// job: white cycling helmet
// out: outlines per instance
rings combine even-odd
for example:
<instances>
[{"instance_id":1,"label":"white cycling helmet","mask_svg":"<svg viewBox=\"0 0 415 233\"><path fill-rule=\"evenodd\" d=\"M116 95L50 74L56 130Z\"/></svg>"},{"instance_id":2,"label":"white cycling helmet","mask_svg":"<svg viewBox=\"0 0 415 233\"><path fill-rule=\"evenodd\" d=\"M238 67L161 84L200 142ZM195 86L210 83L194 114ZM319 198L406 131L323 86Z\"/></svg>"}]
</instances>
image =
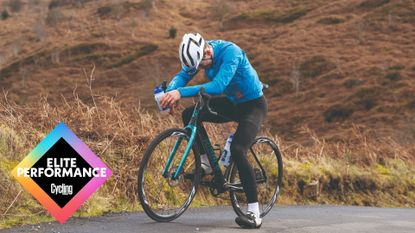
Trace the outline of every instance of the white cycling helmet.
<instances>
[{"instance_id":1,"label":"white cycling helmet","mask_svg":"<svg viewBox=\"0 0 415 233\"><path fill-rule=\"evenodd\" d=\"M183 69L185 67L191 70L197 70L198 67L203 57L205 42L205 41L202 36L198 33L188 33L183 36L182 41L179 47L179 55Z\"/></svg>"}]
</instances>

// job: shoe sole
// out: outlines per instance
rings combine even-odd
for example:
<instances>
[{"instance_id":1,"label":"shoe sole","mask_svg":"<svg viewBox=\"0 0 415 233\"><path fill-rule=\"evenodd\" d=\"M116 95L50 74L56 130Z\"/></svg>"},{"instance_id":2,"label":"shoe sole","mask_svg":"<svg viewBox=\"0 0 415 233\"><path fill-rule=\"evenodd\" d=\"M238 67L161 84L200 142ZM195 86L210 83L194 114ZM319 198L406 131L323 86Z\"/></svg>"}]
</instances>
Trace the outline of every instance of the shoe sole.
<instances>
[{"instance_id":1,"label":"shoe sole","mask_svg":"<svg viewBox=\"0 0 415 233\"><path fill-rule=\"evenodd\" d=\"M255 225L257 224L251 225L247 225L244 221L239 218L236 218L235 221L241 228L248 229L256 229L261 227L262 223L258 226Z\"/></svg>"}]
</instances>

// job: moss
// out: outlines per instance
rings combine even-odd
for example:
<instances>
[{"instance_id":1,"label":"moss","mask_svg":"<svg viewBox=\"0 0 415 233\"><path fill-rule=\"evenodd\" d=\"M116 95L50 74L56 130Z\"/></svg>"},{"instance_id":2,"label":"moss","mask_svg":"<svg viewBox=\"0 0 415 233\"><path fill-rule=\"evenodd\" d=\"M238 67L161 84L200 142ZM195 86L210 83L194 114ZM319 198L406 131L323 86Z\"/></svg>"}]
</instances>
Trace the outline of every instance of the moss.
<instances>
[{"instance_id":1,"label":"moss","mask_svg":"<svg viewBox=\"0 0 415 233\"><path fill-rule=\"evenodd\" d=\"M348 105L337 104L335 105L334 105L329 108L323 113L325 121L328 122L343 121L350 117L354 111L352 107Z\"/></svg>"},{"instance_id":2,"label":"moss","mask_svg":"<svg viewBox=\"0 0 415 233\"><path fill-rule=\"evenodd\" d=\"M82 205L74 214L74 216L78 217L87 216L99 216L109 212L112 210L112 202L111 198L105 196L102 192L98 192L98 193L93 194L93 196L86 201Z\"/></svg>"},{"instance_id":3,"label":"moss","mask_svg":"<svg viewBox=\"0 0 415 233\"><path fill-rule=\"evenodd\" d=\"M1 13L1 19L3 20L7 20L5 19L9 18L10 15L9 14L7 10L3 10Z\"/></svg>"},{"instance_id":4,"label":"moss","mask_svg":"<svg viewBox=\"0 0 415 233\"><path fill-rule=\"evenodd\" d=\"M337 176L332 176L330 175L326 186L322 188L324 188L326 192L332 193L337 192L342 192L342 181L341 177Z\"/></svg>"},{"instance_id":5,"label":"moss","mask_svg":"<svg viewBox=\"0 0 415 233\"><path fill-rule=\"evenodd\" d=\"M152 4L153 0L144 0L140 2L130 2L128 1L111 5L101 7L96 10L96 14L100 17L104 18L107 17L116 17L118 18L132 10L143 10L147 12L151 9L153 5Z\"/></svg>"},{"instance_id":6,"label":"moss","mask_svg":"<svg viewBox=\"0 0 415 233\"><path fill-rule=\"evenodd\" d=\"M371 176L358 176L360 177L355 177L353 181L352 180L352 185L355 192L372 193L376 191L377 189L378 188L375 180L373 180Z\"/></svg>"},{"instance_id":7,"label":"moss","mask_svg":"<svg viewBox=\"0 0 415 233\"><path fill-rule=\"evenodd\" d=\"M0 229L10 228L12 227L21 225L26 224L36 224L44 222L48 222L57 221L52 217L48 215L44 214L42 214L32 215L32 213L28 213L27 215L16 216L12 218L8 218L2 221L0 221ZM19 212L23 212L22 208Z\"/></svg>"},{"instance_id":8,"label":"moss","mask_svg":"<svg viewBox=\"0 0 415 233\"><path fill-rule=\"evenodd\" d=\"M48 8L50 10L56 8L67 6L75 6L87 3L88 2L93 1L91 0L53 0L49 3Z\"/></svg>"},{"instance_id":9,"label":"moss","mask_svg":"<svg viewBox=\"0 0 415 233\"><path fill-rule=\"evenodd\" d=\"M285 24L290 23L306 15L308 11L307 9L301 8L297 8L299 9L294 9L288 12L277 17L273 18L273 22L274 21L278 23L282 23Z\"/></svg>"},{"instance_id":10,"label":"moss","mask_svg":"<svg viewBox=\"0 0 415 233\"><path fill-rule=\"evenodd\" d=\"M0 169L2 169L7 172L10 172L18 165L19 161L15 160L10 160L2 158L0 158Z\"/></svg>"},{"instance_id":11,"label":"moss","mask_svg":"<svg viewBox=\"0 0 415 233\"><path fill-rule=\"evenodd\" d=\"M20 0L9 0L8 3L4 3L2 4L7 5L12 12L18 12L22 9L23 5L23 2Z\"/></svg>"},{"instance_id":12,"label":"moss","mask_svg":"<svg viewBox=\"0 0 415 233\"><path fill-rule=\"evenodd\" d=\"M122 55L118 53L114 52L97 52L95 53L71 57L71 59L70 60L74 62L84 62L82 61L90 62L94 62L94 64L99 65L106 66L113 63L121 57L122 57Z\"/></svg>"},{"instance_id":13,"label":"moss","mask_svg":"<svg viewBox=\"0 0 415 233\"><path fill-rule=\"evenodd\" d=\"M391 81L395 81L401 79L401 74L398 72L391 72L393 73L389 73L385 75L385 78L389 79Z\"/></svg>"},{"instance_id":14,"label":"moss","mask_svg":"<svg viewBox=\"0 0 415 233\"><path fill-rule=\"evenodd\" d=\"M171 26L168 32L170 40L171 39L172 39L176 38L177 30L177 28L173 26Z\"/></svg>"},{"instance_id":15,"label":"moss","mask_svg":"<svg viewBox=\"0 0 415 233\"><path fill-rule=\"evenodd\" d=\"M144 56L152 53L158 49L158 46L154 44L147 44L143 46L142 46L137 53L137 55L142 56Z\"/></svg>"},{"instance_id":16,"label":"moss","mask_svg":"<svg viewBox=\"0 0 415 233\"><path fill-rule=\"evenodd\" d=\"M45 20L46 24L50 26L55 26L60 23L67 19L67 18L61 11L57 9L54 9L49 11Z\"/></svg>"},{"instance_id":17,"label":"moss","mask_svg":"<svg viewBox=\"0 0 415 233\"><path fill-rule=\"evenodd\" d=\"M397 1L391 2L386 6L375 10L371 13L367 14L364 19L368 24L374 26L378 22L384 22L388 20L389 16L393 16L394 22L408 23L410 24L415 23L415 13L414 15L415 7L411 0L404 0L402 1Z\"/></svg>"},{"instance_id":18,"label":"moss","mask_svg":"<svg viewBox=\"0 0 415 233\"><path fill-rule=\"evenodd\" d=\"M231 22L235 22L242 21L247 22L252 21L269 23L284 24L291 23L304 16L309 12L309 9L303 8L295 8L286 12L282 12L274 10L265 9L247 12L245 12L228 20L227 23Z\"/></svg>"},{"instance_id":19,"label":"moss","mask_svg":"<svg viewBox=\"0 0 415 233\"><path fill-rule=\"evenodd\" d=\"M395 65L388 68L388 70L397 71L405 69L405 66L403 65L398 65L400 64L396 65Z\"/></svg>"},{"instance_id":20,"label":"moss","mask_svg":"<svg viewBox=\"0 0 415 233\"><path fill-rule=\"evenodd\" d=\"M331 80L337 80L342 79L345 77L341 74L336 72L331 72L327 74L321 77L323 78L321 79L328 80L326 81Z\"/></svg>"},{"instance_id":21,"label":"moss","mask_svg":"<svg viewBox=\"0 0 415 233\"><path fill-rule=\"evenodd\" d=\"M376 164L375 169L375 171L379 173L380 174L384 175L388 175L390 174L390 170L386 167L385 166L380 164Z\"/></svg>"},{"instance_id":22,"label":"moss","mask_svg":"<svg viewBox=\"0 0 415 233\"><path fill-rule=\"evenodd\" d=\"M383 72L384 71L380 68L375 66L373 67L368 68L370 69L365 70L365 75L373 77L377 77L382 76Z\"/></svg>"},{"instance_id":23,"label":"moss","mask_svg":"<svg viewBox=\"0 0 415 233\"><path fill-rule=\"evenodd\" d=\"M79 55L90 54L98 50L105 50L110 48L109 46L103 43L81 43L63 50L62 52L61 52L63 56L75 56Z\"/></svg>"},{"instance_id":24,"label":"moss","mask_svg":"<svg viewBox=\"0 0 415 233\"><path fill-rule=\"evenodd\" d=\"M26 66L37 64L37 65L50 64L50 55L53 50L54 49L50 50L44 50L34 54L28 56L20 60L15 62L4 68L0 70L0 81L2 78L6 78L12 75L13 73L18 72L21 67Z\"/></svg>"},{"instance_id":25,"label":"moss","mask_svg":"<svg viewBox=\"0 0 415 233\"><path fill-rule=\"evenodd\" d=\"M110 51L110 47L106 44L102 43L82 43L77 45L70 47L62 51L61 54L62 57L67 58L72 62L93 62L97 65L100 65L104 67L111 67L115 64L117 64L121 62L128 63L128 60L120 61L133 54L126 55L128 56L123 56L120 52L116 51Z\"/></svg>"},{"instance_id":26,"label":"moss","mask_svg":"<svg viewBox=\"0 0 415 233\"><path fill-rule=\"evenodd\" d=\"M365 108L363 109L369 110L376 106L377 104L375 99L368 98L366 99L361 99L363 100L359 101L359 104L363 106Z\"/></svg>"},{"instance_id":27,"label":"moss","mask_svg":"<svg viewBox=\"0 0 415 233\"><path fill-rule=\"evenodd\" d=\"M405 103L405 107L411 110L415 110L415 99L408 101ZM413 135L415 136L415 129Z\"/></svg>"},{"instance_id":28,"label":"moss","mask_svg":"<svg viewBox=\"0 0 415 233\"><path fill-rule=\"evenodd\" d=\"M303 171L309 171L307 172L311 171L312 165L310 162L305 162L307 163L303 163L300 167Z\"/></svg>"},{"instance_id":29,"label":"moss","mask_svg":"<svg viewBox=\"0 0 415 233\"><path fill-rule=\"evenodd\" d=\"M362 88L350 97L352 98L354 103L362 107L367 110L371 109L372 108L377 105L377 101L380 97L381 96L385 94L383 90L384 89L382 89L378 87L372 87L368 88Z\"/></svg>"},{"instance_id":30,"label":"moss","mask_svg":"<svg viewBox=\"0 0 415 233\"><path fill-rule=\"evenodd\" d=\"M115 68L129 63L143 56L149 55L150 54L154 52L158 49L158 46L154 44L146 44L138 49L135 53L122 57L113 63L106 65L107 68Z\"/></svg>"},{"instance_id":31,"label":"moss","mask_svg":"<svg viewBox=\"0 0 415 233\"><path fill-rule=\"evenodd\" d=\"M266 83L270 85L271 88L269 88L266 90L264 91L269 92L272 90L273 95L271 96L282 96L286 94L290 93L294 90L293 85L291 82L286 79L274 78L275 79L270 78Z\"/></svg>"},{"instance_id":32,"label":"moss","mask_svg":"<svg viewBox=\"0 0 415 233\"><path fill-rule=\"evenodd\" d=\"M324 92L320 92L322 93L318 93L317 96L317 97L322 98L326 97L328 95Z\"/></svg>"},{"instance_id":33,"label":"moss","mask_svg":"<svg viewBox=\"0 0 415 233\"><path fill-rule=\"evenodd\" d=\"M308 77L313 78L319 76L328 72L334 69L336 66L326 58L324 56L318 55L310 58L306 60L300 65L299 70L303 77Z\"/></svg>"},{"instance_id":34,"label":"moss","mask_svg":"<svg viewBox=\"0 0 415 233\"><path fill-rule=\"evenodd\" d=\"M295 203L307 203L310 199L302 193L310 180L318 180L320 191L319 195L314 202L327 204L332 203L378 206L400 206L404 203L408 203L407 198L413 185L412 177L401 172L404 171L409 174L413 173L410 163L399 159L385 159L385 164L396 164L393 166L389 165L385 165L366 167L359 164L344 164L344 161L337 159L333 159L326 157L314 158L303 161L298 161L288 160L285 164L285 176L283 182L283 195L288 195L293 199ZM397 163L399 168L393 168ZM409 206L414 205L413 201Z\"/></svg>"},{"instance_id":35,"label":"moss","mask_svg":"<svg viewBox=\"0 0 415 233\"><path fill-rule=\"evenodd\" d=\"M364 82L360 80L350 79L352 80L348 80L344 82L344 86L347 88L352 88L356 86L360 85Z\"/></svg>"},{"instance_id":36,"label":"moss","mask_svg":"<svg viewBox=\"0 0 415 233\"><path fill-rule=\"evenodd\" d=\"M344 22L344 19L333 17L325 17L327 18L323 18L317 21L317 23L326 25L339 24Z\"/></svg>"},{"instance_id":37,"label":"moss","mask_svg":"<svg viewBox=\"0 0 415 233\"><path fill-rule=\"evenodd\" d=\"M100 17L104 17L110 14L112 10L112 7L110 6L104 6L99 8L98 8L96 12Z\"/></svg>"},{"instance_id":38,"label":"moss","mask_svg":"<svg viewBox=\"0 0 415 233\"><path fill-rule=\"evenodd\" d=\"M357 6L360 8L367 9L371 9L379 7L384 5L390 2L390 0L367 0L362 2Z\"/></svg>"}]
</instances>

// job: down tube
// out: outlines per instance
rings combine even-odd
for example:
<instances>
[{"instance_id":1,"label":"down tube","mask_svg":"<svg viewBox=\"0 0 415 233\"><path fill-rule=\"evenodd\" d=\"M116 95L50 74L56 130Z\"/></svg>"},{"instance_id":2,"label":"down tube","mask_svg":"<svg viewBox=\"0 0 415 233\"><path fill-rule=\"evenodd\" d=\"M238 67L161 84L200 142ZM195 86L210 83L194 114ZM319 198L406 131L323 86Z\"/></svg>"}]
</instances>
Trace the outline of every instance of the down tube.
<instances>
[{"instance_id":1,"label":"down tube","mask_svg":"<svg viewBox=\"0 0 415 233\"><path fill-rule=\"evenodd\" d=\"M180 171L181 171L184 164L187 158L191 148L192 148L193 143L196 136L196 131L197 127L192 125L188 126L191 130L192 131L191 136L189 140L189 142L185 150L184 154L176 171L173 177L172 178L173 180L177 179L178 176Z\"/></svg>"}]
</instances>

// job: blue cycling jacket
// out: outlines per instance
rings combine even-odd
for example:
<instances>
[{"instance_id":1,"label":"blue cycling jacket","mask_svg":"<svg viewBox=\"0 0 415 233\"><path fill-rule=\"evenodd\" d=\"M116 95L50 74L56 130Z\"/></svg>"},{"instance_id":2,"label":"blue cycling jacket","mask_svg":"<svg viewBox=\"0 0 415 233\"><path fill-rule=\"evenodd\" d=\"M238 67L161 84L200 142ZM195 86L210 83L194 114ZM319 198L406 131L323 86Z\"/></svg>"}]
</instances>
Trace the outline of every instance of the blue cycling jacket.
<instances>
[{"instance_id":1,"label":"blue cycling jacket","mask_svg":"<svg viewBox=\"0 0 415 233\"><path fill-rule=\"evenodd\" d=\"M213 47L214 54L212 67L205 69L205 77L210 81L204 84L186 87L187 83L195 76L197 72L192 72L184 67L172 80L169 84L166 91L177 90L179 91L182 97L189 97L196 96L202 86L207 94L218 95L224 93L230 101L236 104L241 103L261 97L263 94L262 90L263 86L259 78L257 73L250 63L244 51L234 43L221 40L212 40L207 42Z\"/></svg>"}]
</instances>

